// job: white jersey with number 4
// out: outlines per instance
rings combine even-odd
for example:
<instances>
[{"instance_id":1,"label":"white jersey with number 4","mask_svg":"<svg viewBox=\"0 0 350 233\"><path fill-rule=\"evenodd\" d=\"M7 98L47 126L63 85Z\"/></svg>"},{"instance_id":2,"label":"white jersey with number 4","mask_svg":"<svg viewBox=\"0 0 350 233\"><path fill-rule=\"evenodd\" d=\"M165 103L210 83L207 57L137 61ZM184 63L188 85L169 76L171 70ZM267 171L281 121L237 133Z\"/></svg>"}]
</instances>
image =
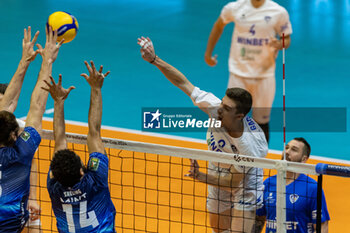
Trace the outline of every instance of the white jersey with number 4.
<instances>
[{"instance_id":1,"label":"white jersey with number 4","mask_svg":"<svg viewBox=\"0 0 350 233\"><path fill-rule=\"evenodd\" d=\"M251 0L237 0L237 1L229 3L222 9L220 17L225 24L232 22L235 24L232 39L229 62L229 71L236 75L247 78L266 78L275 76L275 59L277 55L277 50L274 48L268 45L271 39L276 37L276 35L282 37L282 33L286 36L292 34L292 29L288 13L284 8L271 0L265 0L264 4L258 8L256 8L251 4Z\"/></svg>"}]
</instances>

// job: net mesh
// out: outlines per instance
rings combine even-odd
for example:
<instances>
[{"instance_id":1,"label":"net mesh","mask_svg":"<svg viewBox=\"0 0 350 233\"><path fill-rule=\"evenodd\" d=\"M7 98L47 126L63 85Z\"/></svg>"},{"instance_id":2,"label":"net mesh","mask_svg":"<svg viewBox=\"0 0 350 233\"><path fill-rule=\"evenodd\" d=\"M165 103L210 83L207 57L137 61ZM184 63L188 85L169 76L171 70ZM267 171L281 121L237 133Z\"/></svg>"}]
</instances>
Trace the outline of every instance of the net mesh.
<instances>
[{"instance_id":1,"label":"net mesh","mask_svg":"<svg viewBox=\"0 0 350 233\"><path fill-rule=\"evenodd\" d=\"M131 145L119 140L108 139L104 141L109 162L109 186L112 200L115 206L117 214L115 223L117 232L165 232L212 232L206 207L208 191L207 185L184 176L190 169L190 162L188 158L198 159L202 155L203 159L198 161L201 172L207 172L209 162L204 160L213 152L199 151L183 151L179 148L174 149L166 148L166 154L178 155L182 157L162 155L157 148L165 147L160 145L156 147L145 144L141 148L137 145ZM38 199L42 210L41 217L41 229L45 232L57 232L56 223L46 186L47 174L54 150L54 142L52 138L52 132L43 139L36 155L36 161L38 165ZM89 157L87 145L85 143L86 137L81 135L68 135L68 147L81 157L86 165ZM254 161L246 160L242 157L235 156L235 163L245 163L254 162L254 166L271 167L276 165L273 160L262 159ZM225 161L225 153L216 153L216 157L210 160ZM264 174L265 178L276 174L276 170L266 169ZM255 163L264 160L265 164ZM156 153L148 153L154 149ZM135 147L135 151L129 149Z\"/></svg>"},{"instance_id":2,"label":"net mesh","mask_svg":"<svg viewBox=\"0 0 350 233\"><path fill-rule=\"evenodd\" d=\"M125 150L106 148L106 151L109 158L109 186L112 200L117 211L115 224L117 232L211 232L206 212L206 205L207 189L205 184L194 181L184 176L190 168L190 163L188 159L157 154L137 152ZM54 141L50 140L43 140L37 152L37 157L39 177L38 186L38 195L39 201L42 211L41 215L42 227L43 232L57 232L55 217L52 211L50 199L46 187L47 173L54 149ZM87 165L88 159L88 149L86 145L74 143L69 143L68 148L74 150ZM200 160L200 165L204 170L207 166L207 162Z\"/></svg>"}]
</instances>

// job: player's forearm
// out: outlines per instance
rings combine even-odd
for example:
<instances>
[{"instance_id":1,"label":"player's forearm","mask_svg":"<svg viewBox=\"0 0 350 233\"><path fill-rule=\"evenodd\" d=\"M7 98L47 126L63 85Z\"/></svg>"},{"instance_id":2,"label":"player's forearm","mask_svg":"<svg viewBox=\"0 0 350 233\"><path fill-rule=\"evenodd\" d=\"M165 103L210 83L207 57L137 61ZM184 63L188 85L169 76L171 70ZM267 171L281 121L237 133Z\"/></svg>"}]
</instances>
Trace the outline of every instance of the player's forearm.
<instances>
[{"instance_id":1,"label":"player's forearm","mask_svg":"<svg viewBox=\"0 0 350 233\"><path fill-rule=\"evenodd\" d=\"M326 221L322 223L321 226L321 233L328 233L328 221Z\"/></svg>"},{"instance_id":2,"label":"player's forearm","mask_svg":"<svg viewBox=\"0 0 350 233\"><path fill-rule=\"evenodd\" d=\"M235 182L233 182L233 176L224 176L226 177L220 176L215 176L213 175L200 172L199 171L195 179L203 183L213 186L229 191L234 191L232 190L238 188L238 184Z\"/></svg>"},{"instance_id":3,"label":"player's forearm","mask_svg":"<svg viewBox=\"0 0 350 233\"><path fill-rule=\"evenodd\" d=\"M225 26L222 21L220 17L215 23L213 27L209 36L209 37L206 50L206 54L207 56L211 56L214 49L219 39L220 38Z\"/></svg>"},{"instance_id":4,"label":"player's forearm","mask_svg":"<svg viewBox=\"0 0 350 233\"><path fill-rule=\"evenodd\" d=\"M34 159L33 157L32 164L30 175L30 188L29 199L32 200L36 200L37 196L37 190L38 168L35 157Z\"/></svg>"},{"instance_id":5,"label":"player's forearm","mask_svg":"<svg viewBox=\"0 0 350 233\"><path fill-rule=\"evenodd\" d=\"M58 100L60 101L55 101L54 106L54 115L53 126L55 145L55 152L67 148L67 145L65 131L64 109L64 100Z\"/></svg>"},{"instance_id":6,"label":"player's forearm","mask_svg":"<svg viewBox=\"0 0 350 233\"><path fill-rule=\"evenodd\" d=\"M99 88L91 88L91 96L90 101L89 116L88 121L89 131L88 136L100 135L101 126L102 114L102 96L101 89Z\"/></svg>"},{"instance_id":7,"label":"player's forearm","mask_svg":"<svg viewBox=\"0 0 350 233\"><path fill-rule=\"evenodd\" d=\"M157 58L153 64L157 67L172 84L179 88L189 96L190 96L194 88L194 87L186 77L178 70L158 57Z\"/></svg>"},{"instance_id":8,"label":"player's forearm","mask_svg":"<svg viewBox=\"0 0 350 233\"><path fill-rule=\"evenodd\" d=\"M44 60L42 63L37 82L33 91L31 98L30 106L30 110L29 110L26 122L26 126L30 126L34 127L41 135L42 121L42 117L44 113L47 100L48 96L48 92L42 89L41 87L46 87L45 83L42 81L45 80L50 83L49 76L51 75L52 69L52 63Z\"/></svg>"},{"instance_id":9,"label":"player's forearm","mask_svg":"<svg viewBox=\"0 0 350 233\"><path fill-rule=\"evenodd\" d=\"M288 36L285 36L284 41L284 47L285 49L289 48L291 42L291 38L289 34ZM283 48L283 37L281 37L279 41L280 41L280 45L279 50L282 50Z\"/></svg>"},{"instance_id":10,"label":"player's forearm","mask_svg":"<svg viewBox=\"0 0 350 233\"><path fill-rule=\"evenodd\" d=\"M88 148L90 154L94 152L105 153L104 148L104 146L101 137L101 132L102 108L102 98L101 89L99 88L92 88L91 91L91 96L89 112L89 118L88 120L89 130L87 138L87 142Z\"/></svg>"},{"instance_id":11,"label":"player's forearm","mask_svg":"<svg viewBox=\"0 0 350 233\"><path fill-rule=\"evenodd\" d=\"M1 110L5 110L13 113L15 110L17 106L18 100L20 95L20 91L22 87L24 78L27 70L29 66L30 62L23 59L22 58L15 73L10 82L8 88L7 86L6 92L1 102L0 103L0 108Z\"/></svg>"}]
</instances>

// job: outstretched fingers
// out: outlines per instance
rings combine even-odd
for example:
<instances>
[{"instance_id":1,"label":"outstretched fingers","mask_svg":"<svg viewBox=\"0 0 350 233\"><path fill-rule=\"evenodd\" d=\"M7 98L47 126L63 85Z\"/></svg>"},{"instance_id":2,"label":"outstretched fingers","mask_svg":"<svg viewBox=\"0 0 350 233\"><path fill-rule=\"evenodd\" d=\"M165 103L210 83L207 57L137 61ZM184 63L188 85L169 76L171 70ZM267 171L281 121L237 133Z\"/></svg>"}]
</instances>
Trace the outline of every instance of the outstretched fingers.
<instances>
[{"instance_id":1,"label":"outstretched fingers","mask_svg":"<svg viewBox=\"0 0 350 233\"><path fill-rule=\"evenodd\" d=\"M87 82L89 78L89 76L87 74L83 73L79 76L81 76L84 77Z\"/></svg>"},{"instance_id":2,"label":"outstretched fingers","mask_svg":"<svg viewBox=\"0 0 350 233\"><path fill-rule=\"evenodd\" d=\"M109 75L110 71L109 71L104 74L104 78L108 76L106 75Z\"/></svg>"},{"instance_id":3,"label":"outstretched fingers","mask_svg":"<svg viewBox=\"0 0 350 233\"><path fill-rule=\"evenodd\" d=\"M90 74L93 72L92 68L90 66L87 61L84 61L85 64Z\"/></svg>"}]
</instances>

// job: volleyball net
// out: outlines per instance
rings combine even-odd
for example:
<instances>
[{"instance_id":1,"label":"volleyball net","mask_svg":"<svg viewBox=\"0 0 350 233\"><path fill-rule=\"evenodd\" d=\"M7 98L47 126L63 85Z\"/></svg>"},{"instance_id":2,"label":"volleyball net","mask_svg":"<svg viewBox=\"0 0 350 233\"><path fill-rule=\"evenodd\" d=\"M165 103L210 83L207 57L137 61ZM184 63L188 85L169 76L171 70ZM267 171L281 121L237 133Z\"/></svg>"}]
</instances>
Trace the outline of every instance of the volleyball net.
<instances>
[{"instance_id":1,"label":"volleyball net","mask_svg":"<svg viewBox=\"0 0 350 233\"><path fill-rule=\"evenodd\" d=\"M117 211L115 223L117 232L158 232L162 233L171 232L208 232L212 232L206 206L208 193L207 185L185 176L190 169L190 159L198 160L200 171L207 173L209 162L215 162L264 169L264 179L273 175L277 174L276 198L277 206L277 216L276 221L272 223L279 233L285 232L288 227L286 220L286 181L285 177L286 171L315 175L328 172L338 175L350 176L349 168L345 167L318 165L318 173L315 165L295 163L285 161L260 158L254 158L242 155L215 152L139 142L104 138L103 140L109 160L109 185L111 197ZM44 131L42 142L37 152L38 172L38 201L41 207L41 228L43 232L57 232L56 221L51 206L51 202L46 188L47 174L54 151L54 143L52 131ZM86 165L89 157L85 135L73 134L67 134L68 147L81 157ZM231 187L233 194L238 187Z\"/></svg>"}]
</instances>

